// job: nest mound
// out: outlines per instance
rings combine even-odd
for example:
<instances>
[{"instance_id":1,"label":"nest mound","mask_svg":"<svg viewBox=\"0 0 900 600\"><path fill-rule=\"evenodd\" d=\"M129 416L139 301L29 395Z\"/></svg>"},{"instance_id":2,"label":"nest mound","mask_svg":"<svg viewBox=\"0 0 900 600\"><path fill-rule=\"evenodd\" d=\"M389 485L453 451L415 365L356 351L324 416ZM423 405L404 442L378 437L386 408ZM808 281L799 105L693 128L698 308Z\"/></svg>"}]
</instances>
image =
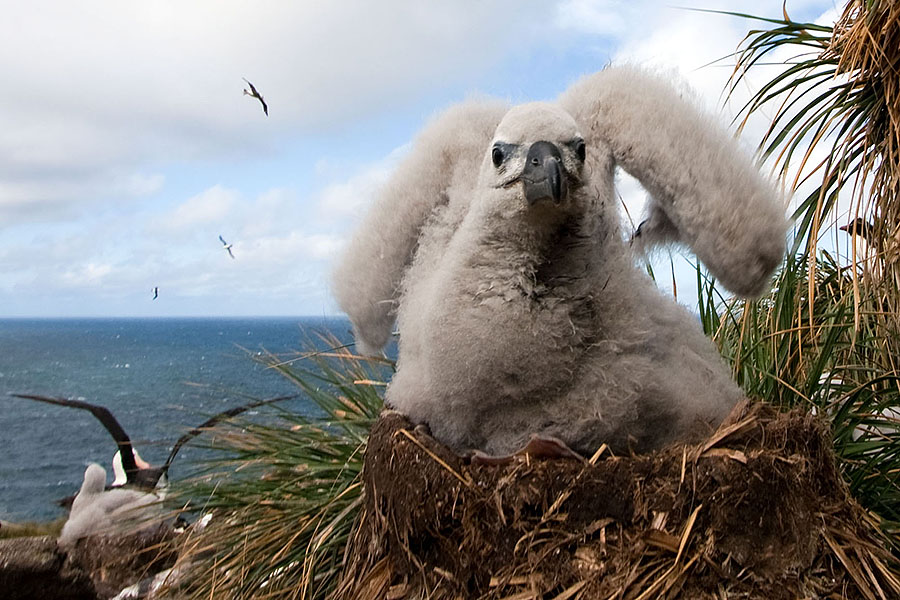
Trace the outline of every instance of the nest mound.
<instances>
[{"instance_id":1,"label":"nest mound","mask_svg":"<svg viewBox=\"0 0 900 600\"><path fill-rule=\"evenodd\" d=\"M364 468L365 505L347 550L344 577L337 596L348 599L480 598L515 599L698 599L900 598L897 563L884 548L876 523L850 497L836 467L827 428L818 418L796 412L780 414L764 404L743 405L703 444L674 446L649 455L614 457L601 451L590 460L538 459L526 455L500 466L468 463L396 413L384 413L371 432Z\"/></svg>"}]
</instances>

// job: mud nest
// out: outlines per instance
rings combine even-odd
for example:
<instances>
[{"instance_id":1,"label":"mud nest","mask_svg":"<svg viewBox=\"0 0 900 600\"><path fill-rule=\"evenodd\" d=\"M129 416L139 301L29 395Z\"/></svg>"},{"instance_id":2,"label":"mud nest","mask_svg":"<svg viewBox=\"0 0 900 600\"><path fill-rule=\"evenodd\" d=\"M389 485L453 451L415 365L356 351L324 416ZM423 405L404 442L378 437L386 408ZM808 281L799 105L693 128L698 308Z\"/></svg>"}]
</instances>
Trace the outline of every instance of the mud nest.
<instances>
[{"instance_id":1,"label":"mud nest","mask_svg":"<svg viewBox=\"0 0 900 600\"><path fill-rule=\"evenodd\" d=\"M589 460L539 459L526 455L500 466L468 463L396 413L384 413L371 432L364 469L365 505L347 550L344 577L337 596L347 599L492 598L511 600L542 599L691 599L900 598L897 563L885 549L875 521L851 499L838 471L826 426L816 418L796 412L781 414L762 404L743 404L704 444L674 446L650 455L616 457L601 449Z\"/></svg>"}]
</instances>

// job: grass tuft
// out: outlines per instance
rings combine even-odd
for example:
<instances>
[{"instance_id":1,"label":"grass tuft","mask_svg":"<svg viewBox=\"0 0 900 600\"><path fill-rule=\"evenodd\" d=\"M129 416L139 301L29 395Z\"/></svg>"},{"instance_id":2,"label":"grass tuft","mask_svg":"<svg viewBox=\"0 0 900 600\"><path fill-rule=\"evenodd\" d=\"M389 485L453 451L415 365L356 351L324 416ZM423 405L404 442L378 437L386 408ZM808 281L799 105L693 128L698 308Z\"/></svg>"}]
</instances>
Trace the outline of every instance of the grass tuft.
<instances>
[{"instance_id":1,"label":"grass tuft","mask_svg":"<svg viewBox=\"0 0 900 600\"><path fill-rule=\"evenodd\" d=\"M369 429L382 408L381 383L390 375L390 362L356 356L332 339L333 350L300 355L290 358L268 355L259 359L298 385L310 401L308 415L274 408L268 423L235 421L208 446L220 455L203 466L203 471L180 489L173 500L176 505L189 502L214 518L202 532L189 534L182 545L180 562L196 564L187 594L191 598L323 598L335 587L348 537L362 502L361 472Z\"/></svg>"},{"instance_id":2,"label":"grass tuft","mask_svg":"<svg viewBox=\"0 0 900 600\"><path fill-rule=\"evenodd\" d=\"M749 396L766 400L784 409L799 407L824 417L831 425L834 446L842 474L859 502L883 520L884 529L894 534L900 533L900 412L893 410L900 405L900 378L882 336L883 324L879 319L881 297L867 293L856 300L850 269L839 267L829 253L822 252L813 282L815 290L811 313L806 282L810 275L807 261L800 255L789 261L777 276L772 293L757 301L724 301L715 284L698 267L699 307L704 330L714 338L733 369L735 378Z\"/></svg>"},{"instance_id":3,"label":"grass tuft","mask_svg":"<svg viewBox=\"0 0 900 600\"><path fill-rule=\"evenodd\" d=\"M57 537L61 531L65 522L65 518L61 518L47 522L35 522L13 523L5 521L0 521L0 539L5 539L25 537L46 536Z\"/></svg>"},{"instance_id":4,"label":"grass tuft","mask_svg":"<svg viewBox=\"0 0 900 600\"><path fill-rule=\"evenodd\" d=\"M840 467L856 498L882 520L886 531L900 532L900 373L896 359L900 354L900 114L900 3L866 0L849 0L833 27L793 21L786 8L780 20L728 13L765 24L749 32L738 49L729 94L752 71L785 49L792 54L779 72L762 85L743 107L741 128L754 113L771 110L770 125L759 144L761 159L770 161L787 189L794 192L807 181L816 188L801 198L794 212L794 242L772 293L757 301L727 301L698 267L699 308L706 332L715 338L746 392L784 407L801 406L829 419ZM821 238L859 216L871 224L865 245L854 244L850 265L843 266L818 245ZM849 218L839 213L838 199L850 198ZM858 246L868 255L856 255Z\"/></svg>"}]
</instances>

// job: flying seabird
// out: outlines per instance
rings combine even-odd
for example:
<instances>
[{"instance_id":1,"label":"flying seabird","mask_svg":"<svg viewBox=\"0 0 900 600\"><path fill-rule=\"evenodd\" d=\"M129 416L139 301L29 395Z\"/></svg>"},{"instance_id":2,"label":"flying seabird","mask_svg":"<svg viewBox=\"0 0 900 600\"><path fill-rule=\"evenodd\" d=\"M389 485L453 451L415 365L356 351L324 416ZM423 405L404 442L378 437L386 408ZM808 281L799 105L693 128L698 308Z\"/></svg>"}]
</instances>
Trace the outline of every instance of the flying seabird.
<instances>
[{"instance_id":1,"label":"flying seabird","mask_svg":"<svg viewBox=\"0 0 900 600\"><path fill-rule=\"evenodd\" d=\"M113 465L116 478L113 487L124 485L152 491L164 482L170 466L181 447L193 438L224 420L238 415L250 409L285 400L296 398L297 394L260 400L232 408L217 414L182 435L174 444L164 464L160 467L153 467L142 459L134 448L129 437L110 411L105 407L82 401L63 398L53 398L39 395L14 393L10 396L52 404L87 410L95 416L113 437L119 449L113 459ZM119 467L124 473L124 482L120 478Z\"/></svg>"},{"instance_id":2,"label":"flying seabird","mask_svg":"<svg viewBox=\"0 0 900 600\"><path fill-rule=\"evenodd\" d=\"M154 300L158 298L158 287L154 287L153 290L153 297L152 299Z\"/></svg>"},{"instance_id":3,"label":"flying seabird","mask_svg":"<svg viewBox=\"0 0 900 600\"><path fill-rule=\"evenodd\" d=\"M235 257L232 252L232 250L233 244L230 244L225 241L221 235L218 235L219 239L222 243L224 246L224 248L228 253L233 260Z\"/></svg>"},{"instance_id":4,"label":"flying seabird","mask_svg":"<svg viewBox=\"0 0 900 600\"><path fill-rule=\"evenodd\" d=\"M245 88L243 91L244 95L248 95L258 99L262 105L263 110L266 116L268 116L268 110L267 105L263 97L257 90L254 85L245 78L241 78L251 87L249 91Z\"/></svg>"}]
</instances>

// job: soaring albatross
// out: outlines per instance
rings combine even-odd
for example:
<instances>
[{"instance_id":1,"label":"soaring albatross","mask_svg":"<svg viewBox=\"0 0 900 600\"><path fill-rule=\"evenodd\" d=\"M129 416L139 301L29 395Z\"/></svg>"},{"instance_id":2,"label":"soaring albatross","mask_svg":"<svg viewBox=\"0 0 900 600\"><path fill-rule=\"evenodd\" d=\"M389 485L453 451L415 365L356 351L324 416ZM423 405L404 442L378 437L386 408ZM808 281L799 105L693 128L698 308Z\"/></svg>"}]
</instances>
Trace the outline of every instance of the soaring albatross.
<instances>
[{"instance_id":1,"label":"soaring albatross","mask_svg":"<svg viewBox=\"0 0 900 600\"><path fill-rule=\"evenodd\" d=\"M244 95L250 96L259 100L262 106L265 115L268 116L268 108L266 102L262 96L251 82L245 78L241 78L246 82L250 88L249 92L246 88L243 91Z\"/></svg>"},{"instance_id":2,"label":"soaring albatross","mask_svg":"<svg viewBox=\"0 0 900 600\"><path fill-rule=\"evenodd\" d=\"M224 239L220 234L218 237L221 242L231 258L234 259L235 257L232 251L233 244L228 243Z\"/></svg>"}]
</instances>

